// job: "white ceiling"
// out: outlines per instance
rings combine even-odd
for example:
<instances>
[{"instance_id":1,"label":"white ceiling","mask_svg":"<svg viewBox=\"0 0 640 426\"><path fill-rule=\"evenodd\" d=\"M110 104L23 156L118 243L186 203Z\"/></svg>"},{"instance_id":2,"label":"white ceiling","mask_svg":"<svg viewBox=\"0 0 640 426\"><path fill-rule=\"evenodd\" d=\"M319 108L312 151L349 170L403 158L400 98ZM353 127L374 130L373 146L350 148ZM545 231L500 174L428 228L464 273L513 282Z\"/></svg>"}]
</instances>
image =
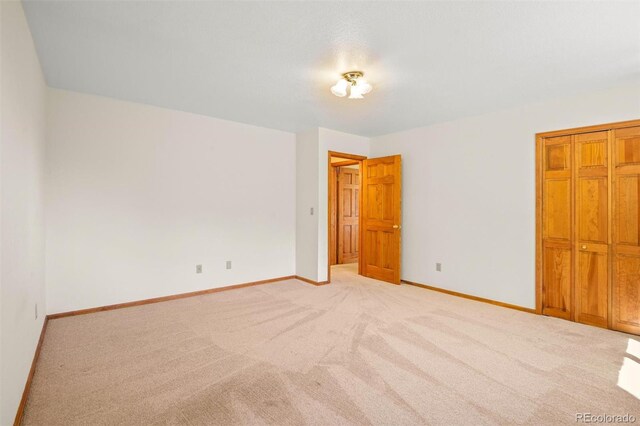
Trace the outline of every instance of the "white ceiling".
<instances>
[{"instance_id":1,"label":"white ceiling","mask_svg":"<svg viewBox=\"0 0 640 426\"><path fill-rule=\"evenodd\" d=\"M143 1L25 1L24 5L48 84L53 87L107 96L294 132L319 126L367 136L374 136L535 101L610 87L640 77L640 2L268 2ZM375 90L360 101L334 97L328 90L341 72L362 69Z\"/></svg>"}]
</instances>

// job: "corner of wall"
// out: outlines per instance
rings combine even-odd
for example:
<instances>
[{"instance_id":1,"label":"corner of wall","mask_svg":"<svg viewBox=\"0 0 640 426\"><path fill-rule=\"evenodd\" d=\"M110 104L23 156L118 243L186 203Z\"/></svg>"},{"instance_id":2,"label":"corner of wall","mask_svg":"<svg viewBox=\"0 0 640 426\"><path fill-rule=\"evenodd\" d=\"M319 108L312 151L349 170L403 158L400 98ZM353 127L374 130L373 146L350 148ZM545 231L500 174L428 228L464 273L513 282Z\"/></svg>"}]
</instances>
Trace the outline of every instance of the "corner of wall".
<instances>
[{"instance_id":1,"label":"corner of wall","mask_svg":"<svg viewBox=\"0 0 640 426\"><path fill-rule=\"evenodd\" d=\"M296 269L296 275L312 280L317 282L317 239L318 213L318 187L317 183L318 169L318 158L319 128L296 133Z\"/></svg>"},{"instance_id":2,"label":"corner of wall","mask_svg":"<svg viewBox=\"0 0 640 426\"><path fill-rule=\"evenodd\" d=\"M21 1L0 2L1 35L1 62L0 136L2 143L0 166L1 193L0 240L0 364L0 424L12 424L22 397L44 322L46 297L44 287L44 209L43 193L44 171L44 154L46 135L46 85ZM37 306L37 317L33 310Z\"/></svg>"}]
</instances>

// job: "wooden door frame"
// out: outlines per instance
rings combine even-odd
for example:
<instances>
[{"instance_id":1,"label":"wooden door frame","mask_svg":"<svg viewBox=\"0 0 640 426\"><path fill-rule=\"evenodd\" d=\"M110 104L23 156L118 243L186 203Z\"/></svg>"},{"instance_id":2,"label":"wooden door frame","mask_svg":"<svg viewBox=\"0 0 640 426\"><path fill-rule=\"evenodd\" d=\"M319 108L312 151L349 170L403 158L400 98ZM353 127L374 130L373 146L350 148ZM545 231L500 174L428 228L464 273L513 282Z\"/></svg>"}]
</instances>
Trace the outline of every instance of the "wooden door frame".
<instances>
[{"instance_id":1,"label":"wooden door frame","mask_svg":"<svg viewBox=\"0 0 640 426\"><path fill-rule=\"evenodd\" d=\"M359 184L360 188L358 199L359 208L358 229L358 240L359 248L362 249L362 213L362 190L363 162L368 157L359 155L345 153L329 150L327 155L328 165L328 176L327 178L328 188L327 237L327 282L331 283L331 264L332 234L331 225L332 213L331 208L337 195L332 184L332 171L334 167L357 164L359 165ZM338 157L348 159L347 161L331 164L331 157ZM362 255L358 255L358 274L362 274Z\"/></svg>"},{"instance_id":2,"label":"wooden door frame","mask_svg":"<svg viewBox=\"0 0 640 426\"><path fill-rule=\"evenodd\" d=\"M542 248L543 236L543 195L542 191L543 187L543 142L544 138L560 136L564 136L601 131L609 131L623 128L640 126L640 119L633 120L588 126L552 131L537 133L535 136L535 170L536 176L535 180L536 190L536 225L535 229L536 235L535 241L536 246L535 251L535 312L542 315L542 291L543 285L542 256L543 252ZM609 203L609 221L613 220L611 208L612 204L611 195L611 179L609 179L609 192L610 196ZM612 263L614 259L610 256L609 262L610 274L613 274ZM610 283L609 288L609 306L611 306L611 296L612 286ZM609 161L611 161L611 150L609 150ZM614 171L610 169L610 175ZM574 281L570 284L574 287Z\"/></svg>"}]
</instances>

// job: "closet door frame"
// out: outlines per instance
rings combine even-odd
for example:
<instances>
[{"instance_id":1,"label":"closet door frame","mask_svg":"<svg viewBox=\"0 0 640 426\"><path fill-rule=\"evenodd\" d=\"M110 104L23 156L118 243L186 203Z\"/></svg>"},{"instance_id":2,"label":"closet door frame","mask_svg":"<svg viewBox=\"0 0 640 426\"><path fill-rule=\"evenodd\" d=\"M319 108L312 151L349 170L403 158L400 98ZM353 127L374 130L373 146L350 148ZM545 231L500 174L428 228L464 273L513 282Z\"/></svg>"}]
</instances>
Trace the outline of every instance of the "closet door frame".
<instances>
[{"instance_id":1,"label":"closet door frame","mask_svg":"<svg viewBox=\"0 0 640 426\"><path fill-rule=\"evenodd\" d=\"M571 136L584 133L603 131L610 131L623 128L640 126L640 119L634 120L582 127L538 133L535 135L536 205L536 220L535 279L535 313L542 315L543 311L543 228L543 200L544 174L543 170L544 148L544 139L559 136ZM608 207L609 211L609 225L613 219L612 212L612 177L613 172L612 165L612 141L610 135L609 140L609 185L608 189L609 195ZM609 259L609 307L608 324L611 328L612 295L613 256L610 252ZM612 226L609 226L609 236L612 231ZM572 281L572 289L576 282ZM575 305L575 295L573 301Z\"/></svg>"}]
</instances>

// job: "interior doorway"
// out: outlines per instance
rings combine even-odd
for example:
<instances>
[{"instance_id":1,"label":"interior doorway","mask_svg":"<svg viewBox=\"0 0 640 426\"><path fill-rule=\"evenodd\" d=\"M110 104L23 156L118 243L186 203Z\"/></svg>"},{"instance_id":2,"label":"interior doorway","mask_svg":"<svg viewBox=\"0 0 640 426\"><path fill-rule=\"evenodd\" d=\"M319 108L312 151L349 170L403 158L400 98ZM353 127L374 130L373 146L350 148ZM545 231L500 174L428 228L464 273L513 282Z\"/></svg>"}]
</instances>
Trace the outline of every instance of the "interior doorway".
<instances>
[{"instance_id":1,"label":"interior doorway","mask_svg":"<svg viewBox=\"0 0 640 426\"><path fill-rule=\"evenodd\" d=\"M370 159L358 155L329 151L328 156L328 281L331 282L331 268L335 265L357 265L358 274L395 284L401 284L401 189L401 157L397 155Z\"/></svg>"},{"instance_id":2,"label":"interior doorway","mask_svg":"<svg viewBox=\"0 0 640 426\"><path fill-rule=\"evenodd\" d=\"M360 190L362 182L361 173L363 162L367 157L358 155L329 151L328 156L328 269L327 276L330 283L332 266L339 265L357 265L358 274L361 274L360 257L360 248L362 244L360 229L360 214L362 206L362 195Z\"/></svg>"},{"instance_id":3,"label":"interior doorway","mask_svg":"<svg viewBox=\"0 0 640 426\"><path fill-rule=\"evenodd\" d=\"M329 262L331 266L338 264L357 263L359 259L360 238L359 231L360 191L360 160L349 159L341 157L334 156L330 157L330 190L331 194L329 207L330 215L330 221L329 225L331 234L329 244L330 248L329 255Z\"/></svg>"}]
</instances>

